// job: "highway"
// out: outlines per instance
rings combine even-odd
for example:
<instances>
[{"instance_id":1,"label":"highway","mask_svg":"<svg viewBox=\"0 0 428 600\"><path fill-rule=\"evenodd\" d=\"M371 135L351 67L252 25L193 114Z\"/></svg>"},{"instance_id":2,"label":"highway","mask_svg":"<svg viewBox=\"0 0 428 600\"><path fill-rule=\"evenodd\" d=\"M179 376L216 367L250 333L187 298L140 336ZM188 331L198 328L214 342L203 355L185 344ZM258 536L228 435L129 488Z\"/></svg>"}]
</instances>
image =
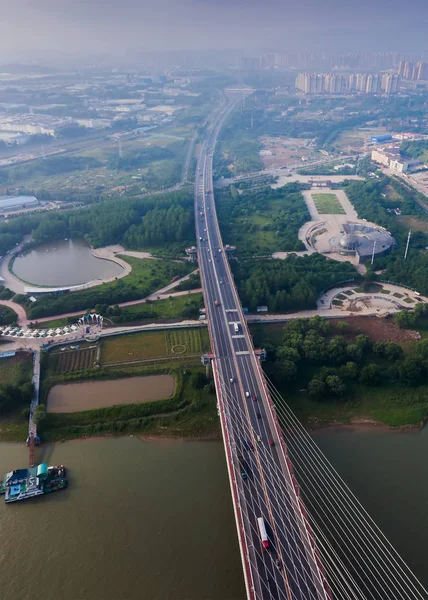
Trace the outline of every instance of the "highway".
<instances>
[{"instance_id":1,"label":"highway","mask_svg":"<svg viewBox=\"0 0 428 600\"><path fill-rule=\"evenodd\" d=\"M195 212L198 258L213 354L213 367L222 429L246 586L248 598L319 600L331 597L306 518L273 407L243 314L219 230L213 193L212 160L218 134L226 118L246 92L228 92L228 98L211 119L198 161L195 180ZM269 546L267 550L263 547L257 520L260 516L264 518ZM244 470L246 478L241 477Z\"/></svg>"}]
</instances>

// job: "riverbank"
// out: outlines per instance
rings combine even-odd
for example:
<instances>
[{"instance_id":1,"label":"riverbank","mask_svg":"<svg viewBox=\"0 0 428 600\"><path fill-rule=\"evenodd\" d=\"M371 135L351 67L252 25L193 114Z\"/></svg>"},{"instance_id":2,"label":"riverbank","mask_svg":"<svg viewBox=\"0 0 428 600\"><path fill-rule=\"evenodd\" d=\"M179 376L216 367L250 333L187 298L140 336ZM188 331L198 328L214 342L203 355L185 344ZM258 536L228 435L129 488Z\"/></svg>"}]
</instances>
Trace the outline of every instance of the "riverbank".
<instances>
[{"instance_id":1,"label":"riverbank","mask_svg":"<svg viewBox=\"0 0 428 600\"><path fill-rule=\"evenodd\" d=\"M416 425L389 426L379 421L363 418L355 418L348 422L341 423L339 422L332 422L327 424L321 423L317 425L312 423L309 427L306 427L307 431L312 432L320 430L343 431L369 431L375 429L382 431L389 431L399 433L409 433L421 431L425 426L426 422L426 418L418 424Z\"/></svg>"}]
</instances>

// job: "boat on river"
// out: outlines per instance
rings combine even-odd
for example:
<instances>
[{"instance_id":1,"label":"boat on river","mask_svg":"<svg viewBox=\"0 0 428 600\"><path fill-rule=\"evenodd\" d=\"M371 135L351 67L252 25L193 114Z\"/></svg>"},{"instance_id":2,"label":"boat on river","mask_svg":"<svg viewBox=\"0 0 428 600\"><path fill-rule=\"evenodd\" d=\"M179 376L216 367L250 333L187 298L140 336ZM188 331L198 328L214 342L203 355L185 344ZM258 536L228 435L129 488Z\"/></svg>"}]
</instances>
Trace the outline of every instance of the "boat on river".
<instances>
[{"instance_id":1,"label":"boat on river","mask_svg":"<svg viewBox=\"0 0 428 600\"><path fill-rule=\"evenodd\" d=\"M4 494L6 503L10 503L27 499L47 494L51 492L66 488L68 483L65 465L49 466L45 463L40 464L30 467L27 469L16 469L5 474L3 479L0 484L0 494Z\"/></svg>"}]
</instances>

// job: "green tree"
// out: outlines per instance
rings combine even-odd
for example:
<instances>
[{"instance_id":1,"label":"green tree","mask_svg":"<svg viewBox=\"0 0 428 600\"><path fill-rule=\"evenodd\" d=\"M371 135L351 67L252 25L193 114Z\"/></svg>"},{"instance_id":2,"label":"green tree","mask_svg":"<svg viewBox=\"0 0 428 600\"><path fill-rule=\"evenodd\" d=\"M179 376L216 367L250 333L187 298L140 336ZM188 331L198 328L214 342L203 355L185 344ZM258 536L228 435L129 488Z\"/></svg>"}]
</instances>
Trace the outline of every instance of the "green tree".
<instances>
[{"instance_id":1,"label":"green tree","mask_svg":"<svg viewBox=\"0 0 428 600\"><path fill-rule=\"evenodd\" d=\"M399 365L398 373L400 381L405 384L411 386L419 384L422 381L424 372L422 360L420 358L406 357Z\"/></svg>"},{"instance_id":2,"label":"green tree","mask_svg":"<svg viewBox=\"0 0 428 600\"><path fill-rule=\"evenodd\" d=\"M362 368L360 374L360 383L368 385L377 385L380 381L381 377L380 370L379 366L375 364L371 364Z\"/></svg>"},{"instance_id":3,"label":"green tree","mask_svg":"<svg viewBox=\"0 0 428 600\"><path fill-rule=\"evenodd\" d=\"M278 348L277 353L277 358L280 360L288 360L293 362L297 362L299 361L301 357L298 351L295 347L287 346L282 346Z\"/></svg>"},{"instance_id":4,"label":"green tree","mask_svg":"<svg viewBox=\"0 0 428 600\"><path fill-rule=\"evenodd\" d=\"M346 391L346 385L340 377L336 375L331 375L327 377L325 382L327 386L329 391L333 394L337 396L343 396Z\"/></svg>"},{"instance_id":5,"label":"green tree","mask_svg":"<svg viewBox=\"0 0 428 600\"><path fill-rule=\"evenodd\" d=\"M359 362L362 360L363 354L363 349L358 345L354 343L355 344L351 344L347 345L346 350L347 356L355 362Z\"/></svg>"},{"instance_id":6,"label":"green tree","mask_svg":"<svg viewBox=\"0 0 428 600\"><path fill-rule=\"evenodd\" d=\"M356 363L352 361L348 361L346 364L341 367L341 371L344 377L353 380L357 379L359 373L359 369L357 364Z\"/></svg>"},{"instance_id":7,"label":"green tree","mask_svg":"<svg viewBox=\"0 0 428 600\"><path fill-rule=\"evenodd\" d=\"M364 351L370 350L372 345L371 341L369 337L363 334L360 334L355 337L354 342L357 346L358 346Z\"/></svg>"},{"instance_id":8,"label":"green tree","mask_svg":"<svg viewBox=\"0 0 428 600\"><path fill-rule=\"evenodd\" d=\"M38 404L34 410L33 416L33 420L35 424L39 424L40 423L44 420L46 419L47 413L45 405L41 404Z\"/></svg>"},{"instance_id":9,"label":"green tree","mask_svg":"<svg viewBox=\"0 0 428 600\"><path fill-rule=\"evenodd\" d=\"M296 377L297 373L297 367L295 363L289 360L285 360L281 362L276 362L275 364L277 368L279 376L287 381L294 381Z\"/></svg>"},{"instance_id":10,"label":"green tree","mask_svg":"<svg viewBox=\"0 0 428 600\"><path fill-rule=\"evenodd\" d=\"M208 382L206 375L203 372L199 371L193 371L190 377L190 382L192 386L193 387L197 389L202 389Z\"/></svg>"},{"instance_id":11,"label":"green tree","mask_svg":"<svg viewBox=\"0 0 428 600\"><path fill-rule=\"evenodd\" d=\"M326 385L322 380L314 378L308 384L308 396L314 399L318 399L322 397L325 393L326 389Z\"/></svg>"},{"instance_id":12,"label":"green tree","mask_svg":"<svg viewBox=\"0 0 428 600\"><path fill-rule=\"evenodd\" d=\"M410 329L414 327L416 323L416 319L415 315L406 310L398 311L394 316L394 321L400 328L405 329Z\"/></svg>"},{"instance_id":13,"label":"green tree","mask_svg":"<svg viewBox=\"0 0 428 600\"><path fill-rule=\"evenodd\" d=\"M347 322L343 321L339 321L336 323L336 327L337 331L343 334L344 333L349 329L349 325Z\"/></svg>"}]
</instances>

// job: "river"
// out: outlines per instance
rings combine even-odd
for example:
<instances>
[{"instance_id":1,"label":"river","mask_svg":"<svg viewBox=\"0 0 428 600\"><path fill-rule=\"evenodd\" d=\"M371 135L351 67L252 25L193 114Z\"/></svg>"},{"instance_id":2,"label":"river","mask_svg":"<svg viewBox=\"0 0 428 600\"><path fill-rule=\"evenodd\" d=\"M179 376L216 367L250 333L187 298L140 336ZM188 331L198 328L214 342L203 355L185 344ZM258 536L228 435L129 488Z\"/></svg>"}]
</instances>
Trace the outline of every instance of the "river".
<instances>
[{"instance_id":1,"label":"river","mask_svg":"<svg viewBox=\"0 0 428 600\"><path fill-rule=\"evenodd\" d=\"M0 548L0 597L5 599L42 600L239 600L245 597L236 532L222 444L214 442L142 441L134 436L47 445L39 458L51 464L64 464L69 468L70 487L46 497L10 505L0 502L0 528L2 540ZM1 443L0 448L0 472L28 464L28 452L24 445Z\"/></svg>"},{"instance_id":2,"label":"river","mask_svg":"<svg viewBox=\"0 0 428 600\"><path fill-rule=\"evenodd\" d=\"M38 246L23 256L17 256L13 264L13 272L21 279L31 284L42 286L67 286L83 284L96 279L103 279L119 276L123 271L123 267L114 262L93 256L90 246L82 240L62 240Z\"/></svg>"},{"instance_id":3,"label":"river","mask_svg":"<svg viewBox=\"0 0 428 600\"><path fill-rule=\"evenodd\" d=\"M427 555L428 549L428 479L425 472L426 465L425 460L428 454L428 428L418 431L403 432L386 430L375 427L352 429L333 428L320 429L312 433L314 439L384 533L423 584L428 587Z\"/></svg>"},{"instance_id":4,"label":"river","mask_svg":"<svg viewBox=\"0 0 428 600\"><path fill-rule=\"evenodd\" d=\"M44 498L7 506L0 502L0 530L2 534L0 553L0 597L39 600L240 600L245 598L235 526L222 444L215 442L143 441L134 436L70 442L42 447L40 459L53 464L64 463L69 468L70 484L68 489ZM353 430L325 429L314 432L314 437L390 540L422 581L427 585L426 557L428 545L428 483L424 470L428 446L428 432L397 433L374 428ZM0 472L27 464L28 457L25 445L1 443L0 448Z\"/></svg>"}]
</instances>

